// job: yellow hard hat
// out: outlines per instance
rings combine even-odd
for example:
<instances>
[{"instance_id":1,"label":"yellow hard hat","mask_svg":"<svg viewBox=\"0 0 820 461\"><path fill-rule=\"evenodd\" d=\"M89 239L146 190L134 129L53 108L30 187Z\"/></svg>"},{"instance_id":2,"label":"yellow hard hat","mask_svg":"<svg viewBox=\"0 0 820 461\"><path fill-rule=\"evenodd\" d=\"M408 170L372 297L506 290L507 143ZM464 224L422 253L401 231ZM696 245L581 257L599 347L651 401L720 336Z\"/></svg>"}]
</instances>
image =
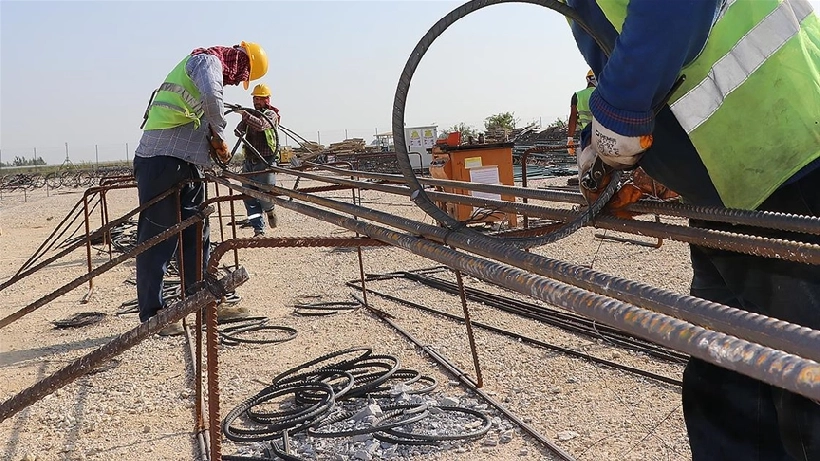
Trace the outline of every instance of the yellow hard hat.
<instances>
[{"instance_id":1,"label":"yellow hard hat","mask_svg":"<svg viewBox=\"0 0 820 461\"><path fill-rule=\"evenodd\" d=\"M252 96L265 97L269 97L271 96L271 92L268 86L264 84L259 84L254 87L254 88L252 92Z\"/></svg>"},{"instance_id":2,"label":"yellow hard hat","mask_svg":"<svg viewBox=\"0 0 820 461\"><path fill-rule=\"evenodd\" d=\"M590 69L586 76L586 80L589 85L597 86L597 78L592 70Z\"/></svg>"},{"instance_id":3,"label":"yellow hard hat","mask_svg":"<svg viewBox=\"0 0 820 461\"><path fill-rule=\"evenodd\" d=\"M262 47L256 43L242 41L241 45L249 57L250 65L249 79L243 82L243 87L247 90L249 85L249 81L258 79L262 77L267 73L268 67L268 59L266 53Z\"/></svg>"}]
</instances>

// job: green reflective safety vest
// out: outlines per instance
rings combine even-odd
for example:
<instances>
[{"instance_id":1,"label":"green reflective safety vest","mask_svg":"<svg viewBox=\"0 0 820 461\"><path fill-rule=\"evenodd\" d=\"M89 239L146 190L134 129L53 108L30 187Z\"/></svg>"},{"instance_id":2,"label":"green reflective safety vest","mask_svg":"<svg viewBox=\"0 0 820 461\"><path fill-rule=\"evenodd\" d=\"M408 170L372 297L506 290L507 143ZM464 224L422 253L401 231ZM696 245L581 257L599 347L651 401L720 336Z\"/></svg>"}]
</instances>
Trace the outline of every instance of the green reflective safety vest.
<instances>
[{"instance_id":1,"label":"green reflective safety vest","mask_svg":"<svg viewBox=\"0 0 820 461\"><path fill-rule=\"evenodd\" d=\"M277 141L275 136L274 135L274 128L270 128L265 130L264 131L267 144L271 150L272 152L276 152L277 145Z\"/></svg>"},{"instance_id":2,"label":"green reflective safety vest","mask_svg":"<svg viewBox=\"0 0 820 461\"><path fill-rule=\"evenodd\" d=\"M726 0L698 57L680 71L687 78L671 97L669 103L672 111L696 148L725 207L755 209L779 187L802 168L820 156L820 20L806 0ZM595 0L606 16L620 34L625 19L629 0Z\"/></svg>"},{"instance_id":3,"label":"green reflective safety vest","mask_svg":"<svg viewBox=\"0 0 820 461\"><path fill-rule=\"evenodd\" d=\"M594 87L590 87L583 90L576 92L576 109L578 116L577 126L579 131L583 129L587 125L592 122L592 113L589 104L590 97L595 88Z\"/></svg>"},{"instance_id":4,"label":"green reflective safety vest","mask_svg":"<svg viewBox=\"0 0 820 461\"><path fill-rule=\"evenodd\" d=\"M264 114L274 122L274 128L270 128L263 130L265 136L266 144L274 154L276 162L279 158L279 152L277 152L278 139L275 132L277 123L275 120L279 117L274 111L270 110L265 110ZM243 144L243 152L247 158L248 154L247 149Z\"/></svg>"},{"instance_id":5,"label":"green reflective safety vest","mask_svg":"<svg viewBox=\"0 0 820 461\"><path fill-rule=\"evenodd\" d=\"M189 123L194 123L194 130L199 128L204 112L199 90L186 72L186 65L191 56L186 56L167 76L165 82L161 85L149 106L147 121L144 130L169 129L185 125Z\"/></svg>"}]
</instances>

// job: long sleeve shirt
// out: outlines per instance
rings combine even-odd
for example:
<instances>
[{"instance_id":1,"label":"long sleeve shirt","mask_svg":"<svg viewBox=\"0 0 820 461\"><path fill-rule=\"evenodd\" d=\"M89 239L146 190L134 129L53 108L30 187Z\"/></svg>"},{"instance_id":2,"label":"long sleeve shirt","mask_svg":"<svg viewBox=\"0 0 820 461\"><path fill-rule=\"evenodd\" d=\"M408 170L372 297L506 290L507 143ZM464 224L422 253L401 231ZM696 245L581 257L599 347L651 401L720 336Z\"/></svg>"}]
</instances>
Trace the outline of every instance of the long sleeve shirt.
<instances>
[{"instance_id":1,"label":"long sleeve shirt","mask_svg":"<svg viewBox=\"0 0 820 461\"><path fill-rule=\"evenodd\" d=\"M237 126L238 131L246 133L246 138L250 144L256 148L263 157L269 157L275 154L268 144L265 135L264 130L271 128L271 124L262 117L256 116L248 112L242 114L242 119ZM278 127L279 121L279 115L273 108L267 108L262 111L273 123L274 127Z\"/></svg>"},{"instance_id":2,"label":"long sleeve shirt","mask_svg":"<svg viewBox=\"0 0 820 461\"><path fill-rule=\"evenodd\" d=\"M596 120L604 126L624 136L637 136L651 133L654 127L654 109L662 103L674 84L682 68L696 58L705 45L710 30L725 0L632 0L628 3L626 18L619 36L594 0L568 0L567 4L577 10L584 21L607 43L616 44L609 59L588 33L573 22L572 28L579 50L598 78L597 86L590 99L591 110Z\"/></svg>"},{"instance_id":3,"label":"long sleeve shirt","mask_svg":"<svg viewBox=\"0 0 820 461\"><path fill-rule=\"evenodd\" d=\"M159 130L145 130L134 154L141 157L168 156L176 157L200 166L210 166L209 145L207 139L209 126L221 139L225 139L223 134L227 123L224 116L222 64L216 56L205 54L198 54L190 57L186 64L186 72L198 89L203 103L204 114L199 128L195 129L193 123L169 129Z\"/></svg>"}]
</instances>

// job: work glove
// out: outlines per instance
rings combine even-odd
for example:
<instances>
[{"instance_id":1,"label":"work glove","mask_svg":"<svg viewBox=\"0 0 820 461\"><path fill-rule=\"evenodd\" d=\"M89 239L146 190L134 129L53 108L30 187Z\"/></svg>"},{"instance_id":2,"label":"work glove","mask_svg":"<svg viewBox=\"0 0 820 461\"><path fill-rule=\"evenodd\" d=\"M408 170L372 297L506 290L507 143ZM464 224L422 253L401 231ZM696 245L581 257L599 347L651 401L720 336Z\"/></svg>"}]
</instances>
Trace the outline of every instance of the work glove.
<instances>
[{"instance_id":1,"label":"work glove","mask_svg":"<svg viewBox=\"0 0 820 461\"><path fill-rule=\"evenodd\" d=\"M588 127L589 131L589 145L585 146L581 154L577 157L580 190L589 203L593 203L608 184L610 180L612 170L621 170L635 166L644 152L652 145L652 135L632 136L621 135L603 126L594 116L592 122ZM595 187L587 187L585 178L590 170L594 172ZM600 160L596 164L596 158Z\"/></svg>"},{"instance_id":2,"label":"work glove","mask_svg":"<svg viewBox=\"0 0 820 461\"><path fill-rule=\"evenodd\" d=\"M568 153L569 155L574 156L576 155L576 149L573 137L568 137L567 139Z\"/></svg>"},{"instance_id":3,"label":"work glove","mask_svg":"<svg viewBox=\"0 0 820 461\"><path fill-rule=\"evenodd\" d=\"M595 189L590 189L585 186L585 178L595 165L598 158L597 153L591 144L582 149L581 153L576 156L578 170L579 188L589 204L594 203L597 198L609 182L611 169L607 169L607 174L603 175ZM600 168L604 165L598 165Z\"/></svg>"},{"instance_id":4,"label":"work glove","mask_svg":"<svg viewBox=\"0 0 820 461\"><path fill-rule=\"evenodd\" d=\"M611 167L618 170L632 167L636 164L644 151L651 147L653 139L651 134L636 136L625 136L617 133L603 126L597 119L593 117L591 133L591 145L595 150L602 161Z\"/></svg>"},{"instance_id":5,"label":"work glove","mask_svg":"<svg viewBox=\"0 0 820 461\"><path fill-rule=\"evenodd\" d=\"M214 157L220 162L224 164L229 162L231 158L230 155L230 151L228 145L218 136L214 133L212 127L211 132L212 136L210 138L211 152Z\"/></svg>"},{"instance_id":6,"label":"work glove","mask_svg":"<svg viewBox=\"0 0 820 461\"><path fill-rule=\"evenodd\" d=\"M630 219L643 213L629 211L624 209L629 205L638 201L644 198L649 198L660 201L673 201L679 199L679 195L664 185L656 181L645 172L642 168L638 167L630 173L628 177L622 179L623 183L618 191L608 203L604 209L617 217L624 219Z\"/></svg>"}]
</instances>

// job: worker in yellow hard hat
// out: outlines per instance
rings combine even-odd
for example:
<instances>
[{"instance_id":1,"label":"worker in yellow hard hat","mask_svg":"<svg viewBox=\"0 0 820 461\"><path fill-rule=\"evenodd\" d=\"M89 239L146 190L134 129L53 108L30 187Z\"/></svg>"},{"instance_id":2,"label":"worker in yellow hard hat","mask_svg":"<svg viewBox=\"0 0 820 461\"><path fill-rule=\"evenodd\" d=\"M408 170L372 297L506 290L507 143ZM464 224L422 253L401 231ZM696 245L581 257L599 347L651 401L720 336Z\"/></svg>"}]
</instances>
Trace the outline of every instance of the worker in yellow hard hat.
<instances>
[{"instance_id":1,"label":"worker in yellow hard hat","mask_svg":"<svg viewBox=\"0 0 820 461\"><path fill-rule=\"evenodd\" d=\"M245 147L244 152L243 173L257 173L245 176L251 181L243 184L248 188L260 190L251 182L272 185L276 185L276 178L274 173L269 171L269 166L278 162L280 148L278 134L278 128L280 117L278 109L270 104L271 90L266 84L261 83L252 88L253 107L263 115L242 111L242 120L234 131L237 136L244 135L249 144L255 148L260 156ZM273 202L250 197L244 201L248 222L254 230L254 237L261 237L265 235L265 225L262 218L266 214L269 229L276 228L278 222Z\"/></svg>"},{"instance_id":2,"label":"worker in yellow hard hat","mask_svg":"<svg viewBox=\"0 0 820 461\"><path fill-rule=\"evenodd\" d=\"M268 61L265 52L257 43L243 42L232 47L218 46L195 49L179 61L152 96L141 127L144 131L135 153L134 169L140 206L171 189L181 188L177 192L142 211L139 216L137 240L140 244L160 234L178 222L177 210L181 210L183 220L193 217L205 201L205 186L202 181L204 168L212 166L211 155L223 163L231 158L223 134L226 124L222 96L224 85L243 85L247 88L248 82L262 77L268 70ZM181 242L174 236L148 249L136 257L137 298L141 321L146 322L167 305L163 295L163 279L168 264L178 248L183 257L183 290L190 290L208 259L209 233L207 221L201 234L194 225L183 231ZM184 332L179 322L163 328L159 333L165 335L178 335ZM222 305L217 308L219 317L226 318L227 309Z\"/></svg>"},{"instance_id":3,"label":"worker in yellow hard hat","mask_svg":"<svg viewBox=\"0 0 820 461\"><path fill-rule=\"evenodd\" d=\"M576 129L579 133L592 119L592 114L589 105L589 99L596 86L597 82L594 72L590 69L586 76L587 87L580 91L573 93L571 100L571 106L568 124L567 145L569 155L575 155L575 138Z\"/></svg>"}]
</instances>

